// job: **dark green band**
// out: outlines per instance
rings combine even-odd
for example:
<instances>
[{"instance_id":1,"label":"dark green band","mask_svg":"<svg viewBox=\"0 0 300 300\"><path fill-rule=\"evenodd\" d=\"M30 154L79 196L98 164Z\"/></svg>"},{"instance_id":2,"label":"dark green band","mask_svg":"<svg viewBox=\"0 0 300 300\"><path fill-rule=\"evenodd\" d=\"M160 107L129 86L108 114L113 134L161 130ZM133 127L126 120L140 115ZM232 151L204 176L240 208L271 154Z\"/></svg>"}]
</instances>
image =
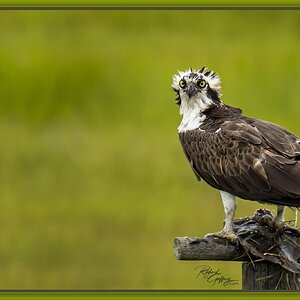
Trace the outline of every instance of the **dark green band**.
<instances>
[{"instance_id":1,"label":"dark green band","mask_svg":"<svg viewBox=\"0 0 300 300\"><path fill-rule=\"evenodd\" d=\"M82 0L32 0L29 1L25 0L15 0L11 1L5 0L0 0L0 7L71 7L82 7L115 8L296 8L300 7L300 0L290 0L286 1L280 0L247 0L243 1L233 0L190 0L186 1L180 0L147 0L143 1L139 0L132 0L128 1L124 0L90 0L86 1Z\"/></svg>"},{"instance_id":2,"label":"dark green band","mask_svg":"<svg viewBox=\"0 0 300 300\"><path fill-rule=\"evenodd\" d=\"M104 299L111 299L115 300L124 299L164 299L168 300L172 299L176 300L185 299L212 299L216 300L221 299L227 299L238 300L236 299L250 300L257 299L255 300L282 299L299 299L299 293L293 292L289 293L283 292L272 293L268 292L247 293L243 292L190 292L140 292L136 292L24 292L0 293L0 299L15 299L13 300L22 299L45 299L49 300L56 299L83 299L87 300Z\"/></svg>"}]
</instances>

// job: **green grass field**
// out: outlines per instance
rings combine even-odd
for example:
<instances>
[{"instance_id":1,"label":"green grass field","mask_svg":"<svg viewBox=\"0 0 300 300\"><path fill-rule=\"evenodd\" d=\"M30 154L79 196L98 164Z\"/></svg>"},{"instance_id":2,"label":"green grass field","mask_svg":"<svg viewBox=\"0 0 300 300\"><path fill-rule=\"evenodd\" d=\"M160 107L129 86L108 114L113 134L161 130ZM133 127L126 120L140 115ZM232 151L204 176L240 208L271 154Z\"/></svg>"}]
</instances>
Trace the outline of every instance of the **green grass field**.
<instances>
[{"instance_id":1,"label":"green grass field","mask_svg":"<svg viewBox=\"0 0 300 300\"><path fill-rule=\"evenodd\" d=\"M245 114L279 123L299 135L300 89L300 11L0 11L0 225L0 289L211 289L204 279L196 278L195 269L201 262L177 262L173 254L172 244L175 236L199 236L221 229L223 220L223 208L218 192L196 180L181 149L176 130L180 120L171 87L172 75L180 69L198 68L204 65L219 73L223 82L223 101L231 105L242 107ZM214 269L220 268L222 275L241 280L241 263L208 262ZM251 215L261 204L239 200L237 217ZM293 213L287 210L286 219L293 219Z\"/></svg>"}]
</instances>

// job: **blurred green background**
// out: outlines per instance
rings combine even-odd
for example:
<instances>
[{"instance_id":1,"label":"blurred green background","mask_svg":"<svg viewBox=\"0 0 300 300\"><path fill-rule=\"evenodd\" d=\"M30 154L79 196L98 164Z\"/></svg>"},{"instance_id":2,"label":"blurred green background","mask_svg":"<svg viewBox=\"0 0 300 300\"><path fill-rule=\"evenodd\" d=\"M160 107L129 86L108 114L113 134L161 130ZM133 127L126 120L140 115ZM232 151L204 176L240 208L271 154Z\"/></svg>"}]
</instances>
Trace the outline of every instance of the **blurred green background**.
<instances>
[{"instance_id":1,"label":"blurred green background","mask_svg":"<svg viewBox=\"0 0 300 300\"><path fill-rule=\"evenodd\" d=\"M139 11L0 11L0 211L0 289L211 289L205 280L197 277L195 269L202 262L178 262L173 255L173 239L177 236L200 236L221 229L224 215L219 193L202 182L198 183L181 149L176 130L180 120L171 87L172 75L178 70L206 66L219 73L223 82L223 101L231 105L242 107L245 114L279 123L300 135L299 123L300 103L300 11ZM236 262L209 262L212 268L221 271L224 276L241 280L241 264ZM237 217L251 215L258 207L275 207L239 200ZM286 218L290 220L294 218L292 211L287 211ZM241 289L241 283L233 288Z\"/></svg>"}]
</instances>

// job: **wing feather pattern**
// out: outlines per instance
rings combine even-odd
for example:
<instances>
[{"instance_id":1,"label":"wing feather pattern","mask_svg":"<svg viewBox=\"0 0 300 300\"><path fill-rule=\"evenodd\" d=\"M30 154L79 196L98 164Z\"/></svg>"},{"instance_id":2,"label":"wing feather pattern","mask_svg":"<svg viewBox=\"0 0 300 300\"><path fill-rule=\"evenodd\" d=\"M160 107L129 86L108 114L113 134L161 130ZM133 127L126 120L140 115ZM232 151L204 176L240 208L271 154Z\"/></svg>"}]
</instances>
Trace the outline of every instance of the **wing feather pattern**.
<instances>
[{"instance_id":1,"label":"wing feather pattern","mask_svg":"<svg viewBox=\"0 0 300 300\"><path fill-rule=\"evenodd\" d=\"M223 122L218 121L213 124L204 124L203 128L180 133L180 140L185 153L198 179L202 179L215 188L226 191L244 199L255 200L290 206L300 206L300 140L290 132L280 126L264 121L239 116L235 118L228 118Z\"/></svg>"}]
</instances>

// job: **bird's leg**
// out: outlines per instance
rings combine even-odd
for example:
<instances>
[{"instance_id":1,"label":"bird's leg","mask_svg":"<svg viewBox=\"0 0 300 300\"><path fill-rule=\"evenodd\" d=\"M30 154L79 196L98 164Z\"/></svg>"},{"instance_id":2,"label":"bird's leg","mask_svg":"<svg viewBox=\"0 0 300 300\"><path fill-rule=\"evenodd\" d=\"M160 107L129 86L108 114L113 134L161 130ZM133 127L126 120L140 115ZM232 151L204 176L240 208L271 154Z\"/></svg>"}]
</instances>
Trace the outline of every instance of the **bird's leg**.
<instances>
[{"instance_id":1,"label":"bird's leg","mask_svg":"<svg viewBox=\"0 0 300 300\"><path fill-rule=\"evenodd\" d=\"M279 229L283 227L281 226L284 226L284 222L285 222L284 218L284 214L285 206L281 205L277 205L277 212L274 218L274 219L273 223L274 221L275 228Z\"/></svg>"},{"instance_id":2,"label":"bird's leg","mask_svg":"<svg viewBox=\"0 0 300 300\"><path fill-rule=\"evenodd\" d=\"M236 201L236 197L233 195L223 191L220 191L224 208L225 216L225 225L223 229L224 232L233 233L233 224L234 216L236 209L237 206Z\"/></svg>"},{"instance_id":3,"label":"bird's leg","mask_svg":"<svg viewBox=\"0 0 300 300\"><path fill-rule=\"evenodd\" d=\"M236 201L236 197L233 195L224 191L220 191L224 208L225 214L225 225L222 231L215 233L211 233L206 235L205 237L210 236L214 236L218 237L225 238L232 240L236 239L236 236L233 231L233 222L235 211L237 206Z\"/></svg>"},{"instance_id":4,"label":"bird's leg","mask_svg":"<svg viewBox=\"0 0 300 300\"><path fill-rule=\"evenodd\" d=\"M277 212L275 217L274 222L279 225L280 223L281 225L284 221L284 214L285 206L279 205L277 205Z\"/></svg>"}]
</instances>

